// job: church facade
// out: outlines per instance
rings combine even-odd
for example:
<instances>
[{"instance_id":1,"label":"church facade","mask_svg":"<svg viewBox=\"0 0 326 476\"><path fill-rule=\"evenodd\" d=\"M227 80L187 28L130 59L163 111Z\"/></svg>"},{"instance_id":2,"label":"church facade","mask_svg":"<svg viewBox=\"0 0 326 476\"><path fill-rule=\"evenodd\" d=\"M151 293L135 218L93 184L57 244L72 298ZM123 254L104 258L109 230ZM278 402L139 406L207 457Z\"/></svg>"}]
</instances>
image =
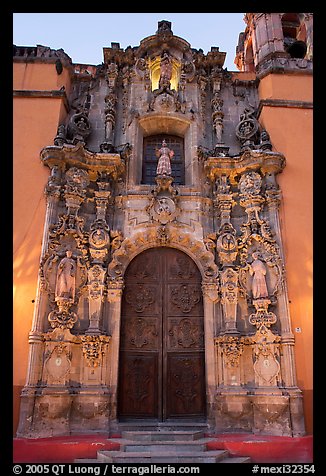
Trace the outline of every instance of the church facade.
<instances>
[{"instance_id":1,"label":"church facade","mask_svg":"<svg viewBox=\"0 0 326 476\"><path fill-rule=\"evenodd\" d=\"M246 30L240 34L235 63L240 71L232 73L223 68L225 54L214 46L207 55L173 33L170 21L160 21L154 34L141 40L139 46L122 49L118 42L104 48L104 62L99 66L74 64L66 52L45 47L14 47L14 142L16 193L15 217L18 248L14 265L16 280L15 309L17 436L36 437L87 432L117 432L120 422L166 423L205 422L211 431L300 436L311 429L311 298L311 284L302 281L300 291L296 286L298 268L311 259L311 183L305 174L305 188L297 189L306 168L310 171L312 156L311 142L312 14L246 13ZM292 220L305 223L301 236L305 249L292 261L300 244L291 241L297 232ZM294 120L305 129L299 139L285 126ZM299 194L305 203L299 218L292 217ZM29 137L22 137L22 122L30 117ZM21 212L26 190L30 190L30 208ZM306 148L299 156L296 147L304 139ZM294 172L293 156L302 168ZM296 300L305 295L304 309Z\"/></svg>"}]
</instances>

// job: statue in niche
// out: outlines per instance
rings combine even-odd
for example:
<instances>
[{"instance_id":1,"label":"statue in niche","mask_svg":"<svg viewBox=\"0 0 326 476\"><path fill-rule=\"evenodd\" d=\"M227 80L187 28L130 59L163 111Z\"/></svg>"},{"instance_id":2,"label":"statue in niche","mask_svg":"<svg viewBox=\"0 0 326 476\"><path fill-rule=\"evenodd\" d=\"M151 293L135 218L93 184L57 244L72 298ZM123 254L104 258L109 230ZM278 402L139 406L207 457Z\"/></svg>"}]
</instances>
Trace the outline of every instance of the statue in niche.
<instances>
[{"instance_id":1,"label":"statue in niche","mask_svg":"<svg viewBox=\"0 0 326 476\"><path fill-rule=\"evenodd\" d=\"M164 52L161 58L160 63L160 71L159 88L163 88L165 87L170 88L170 84L172 76L172 64L171 59L168 53Z\"/></svg>"},{"instance_id":2,"label":"statue in niche","mask_svg":"<svg viewBox=\"0 0 326 476\"><path fill-rule=\"evenodd\" d=\"M55 292L55 296L56 300L65 299L69 300L74 301L75 295L76 266L76 264L72 256L72 251L68 249L66 252L66 256L60 262L58 266Z\"/></svg>"},{"instance_id":3,"label":"statue in niche","mask_svg":"<svg viewBox=\"0 0 326 476\"><path fill-rule=\"evenodd\" d=\"M164 175L171 176L172 172L170 158L171 160L174 155L174 151L168 148L165 140L163 140L161 148L156 150L156 154L159 158L156 173L158 175Z\"/></svg>"},{"instance_id":4,"label":"statue in niche","mask_svg":"<svg viewBox=\"0 0 326 476\"><path fill-rule=\"evenodd\" d=\"M259 258L259 253L255 252L252 253L253 261L250 266L249 271L253 277L252 282L252 294L254 299L267 298L269 297L266 281L266 267L263 262Z\"/></svg>"}]
</instances>

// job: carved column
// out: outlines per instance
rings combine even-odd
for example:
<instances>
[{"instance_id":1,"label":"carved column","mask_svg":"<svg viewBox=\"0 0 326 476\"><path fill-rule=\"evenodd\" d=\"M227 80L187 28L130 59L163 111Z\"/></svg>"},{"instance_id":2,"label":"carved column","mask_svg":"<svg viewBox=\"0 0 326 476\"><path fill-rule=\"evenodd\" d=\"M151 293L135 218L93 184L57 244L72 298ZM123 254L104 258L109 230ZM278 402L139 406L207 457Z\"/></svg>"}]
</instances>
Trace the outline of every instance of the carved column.
<instances>
[{"instance_id":1,"label":"carved column","mask_svg":"<svg viewBox=\"0 0 326 476\"><path fill-rule=\"evenodd\" d=\"M223 75L220 65L213 68L211 75L212 79L213 99L211 100L212 112L212 117L213 127L215 132L216 138L216 143L214 147L214 156L220 156L218 155L224 156L228 151L230 147L226 147L222 139L223 129L223 122L224 114L222 110L223 106L223 101L221 97L221 87Z\"/></svg>"},{"instance_id":2,"label":"carved column","mask_svg":"<svg viewBox=\"0 0 326 476\"><path fill-rule=\"evenodd\" d=\"M106 274L105 263L107 262L110 246L110 231L106 219L106 212L109 198L112 194L108 189L110 184L102 179L97 182L99 190L94 192L96 205L96 218L90 227L89 242L89 252L91 256L92 266L88 271L88 286L89 316L90 324L86 334L101 335L100 326L100 322L102 311L103 294Z\"/></svg>"},{"instance_id":3,"label":"carved column","mask_svg":"<svg viewBox=\"0 0 326 476\"><path fill-rule=\"evenodd\" d=\"M202 288L204 305L204 313L205 343L205 358L206 380L207 404L207 418L209 425L213 428L215 424L215 410L214 406L215 398L215 394L217 383L215 353L214 345L215 325L214 319L215 319L214 313L215 303L219 300L218 291L218 285L216 282L209 283L207 282L202 284Z\"/></svg>"},{"instance_id":4,"label":"carved column","mask_svg":"<svg viewBox=\"0 0 326 476\"><path fill-rule=\"evenodd\" d=\"M101 334L100 328L100 324L102 304L103 294L104 290L105 270L99 265L93 265L88 271L88 286L89 314L89 318L90 324L86 334L97 335Z\"/></svg>"},{"instance_id":5,"label":"carved column","mask_svg":"<svg viewBox=\"0 0 326 476\"><path fill-rule=\"evenodd\" d=\"M43 334L45 325L43 317L46 311L47 299L43 292L43 279L40 269L38 280L33 319L32 326L29 336L29 352L26 381L24 388L21 395L21 416L17 432L17 436L29 433L31 428L34 405L35 388L41 378L42 372L44 341ZM47 202L40 260L41 264L48 247L49 233L50 226L56 221L58 203L60 199L62 169L58 166L54 164L51 168L51 174L49 177L48 182L45 188L45 193Z\"/></svg>"},{"instance_id":6,"label":"carved column","mask_svg":"<svg viewBox=\"0 0 326 476\"><path fill-rule=\"evenodd\" d=\"M42 263L43 259L48 248L50 227L56 222L58 204L60 199L62 178L62 171L60 167L54 164L51 169L51 174L49 177L48 182L45 188L46 201L47 202L44 229L43 234L41 253L40 262ZM44 332L44 323L43 316L45 311L46 301L42 292L43 284L43 280L39 273L37 289L37 293L35 301L34 314L31 333L36 335L40 332Z\"/></svg>"},{"instance_id":7,"label":"carved column","mask_svg":"<svg viewBox=\"0 0 326 476\"><path fill-rule=\"evenodd\" d=\"M238 273L231 268L227 268L222 271L220 275L221 285L221 301L224 315L225 333L229 333L236 334L238 333L236 321L237 317L238 291Z\"/></svg>"},{"instance_id":8,"label":"carved column","mask_svg":"<svg viewBox=\"0 0 326 476\"><path fill-rule=\"evenodd\" d=\"M274 173L266 173L266 203L268 211L268 216L274 232L275 238L279 246L279 250L282 261L284 264L284 253L283 249L279 214L279 210L281 199L281 193L276 182L275 175ZM282 333L288 334L293 337L291 330L290 314L286 281L283 279L281 283L282 291L279 296L280 316L280 320L282 328Z\"/></svg>"},{"instance_id":9,"label":"carved column","mask_svg":"<svg viewBox=\"0 0 326 476\"><path fill-rule=\"evenodd\" d=\"M118 386L119 364L120 331L121 309L122 294L124 285L122 280L117 280L116 282L112 281L108 281L107 295L107 299L109 303L109 332L111 336L110 353L108 363L108 384L111 393L110 408L110 427L114 433L117 428L117 390Z\"/></svg>"},{"instance_id":10,"label":"carved column","mask_svg":"<svg viewBox=\"0 0 326 476\"><path fill-rule=\"evenodd\" d=\"M115 117L116 113L116 105L117 101L116 86L118 75L118 66L112 61L109 65L108 63L106 78L108 86L108 93L105 98L105 104L106 102L105 111L105 143L108 147L113 146L114 138Z\"/></svg>"}]
</instances>

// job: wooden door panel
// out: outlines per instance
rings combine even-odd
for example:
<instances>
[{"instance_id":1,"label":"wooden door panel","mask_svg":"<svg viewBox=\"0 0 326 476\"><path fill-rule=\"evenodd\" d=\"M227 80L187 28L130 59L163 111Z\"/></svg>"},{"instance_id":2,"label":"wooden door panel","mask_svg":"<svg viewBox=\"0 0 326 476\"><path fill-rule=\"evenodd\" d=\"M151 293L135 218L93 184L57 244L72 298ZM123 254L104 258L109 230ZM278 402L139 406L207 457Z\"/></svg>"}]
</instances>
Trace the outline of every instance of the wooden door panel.
<instances>
[{"instance_id":1,"label":"wooden door panel","mask_svg":"<svg viewBox=\"0 0 326 476\"><path fill-rule=\"evenodd\" d=\"M200 416L205 414L205 407L204 377L202 369L203 365L203 353L194 353L190 354L180 353L169 353L167 363L167 384L168 388L167 401L167 418L172 418L196 416Z\"/></svg>"},{"instance_id":2,"label":"wooden door panel","mask_svg":"<svg viewBox=\"0 0 326 476\"><path fill-rule=\"evenodd\" d=\"M181 284L168 284L166 291L167 291L166 298L166 312L168 316L188 315L195 316L202 315L203 313L202 295L201 286L197 284L187 284L183 283Z\"/></svg>"},{"instance_id":3,"label":"wooden door panel","mask_svg":"<svg viewBox=\"0 0 326 476\"><path fill-rule=\"evenodd\" d=\"M119 417L124 418L157 418L162 421L171 418L200 417L205 416L205 376L204 353L203 303L201 287L201 276L195 263L183 252L170 248L157 248L144 251L131 262L125 274L125 288L122 301L119 384Z\"/></svg>"},{"instance_id":4,"label":"wooden door panel","mask_svg":"<svg viewBox=\"0 0 326 476\"><path fill-rule=\"evenodd\" d=\"M202 322L202 318L196 318L182 317L180 318L168 318L168 330L167 351L185 351L194 349L199 350L204 350L204 336Z\"/></svg>"},{"instance_id":5,"label":"wooden door panel","mask_svg":"<svg viewBox=\"0 0 326 476\"><path fill-rule=\"evenodd\" d=\"M119 413L121 417L146 418L158 418L158 385L157 381L158 373L158 353L148 353L144 354L127 352L122 352L122 358L124 363L123 370L120 375L119 390Z\"/></svg>"},{"instance_id":6,"label":"wooden door panel","mask_svg":"<svg viewBox=\"0 0 326 476\"><path fill-rule=\"evenodd\" d=\"M181 252L173 254L175 255L170 254L169 259L165 262L167 262L167 275L166 277L168 282L175 282L179 283L182 281L191 282L189 281L199 282L201 281L200 274L198 269L194 262L185 254Z\"/></svg>"},{"instance_id":7,"label":"wooden door panel","mask_svg":"<svg viewBox=\"0 0 326 476\"><path fill-rule=\"evenodd\" d=\"M157 352L160 346L161 335L160 328L160 320L156 318L144 318L139 316L123 319L121 328L121 349L134 351L136 350L153 351Z\"/></svg>"},{"instance_id":8,"label":"wooden door panel","mask_svg":"<svg viewBox=\"0 0 326 476\"><path fill-rule=\"evenodd\" d=\"M126 317L131 314L142 315L152 315L154 314L158 316L161 315L161 290L159 286L157 286L146 284L139 284L129 283L125 291L123 298L123 313Z\"/></svg>"}]
</instances>

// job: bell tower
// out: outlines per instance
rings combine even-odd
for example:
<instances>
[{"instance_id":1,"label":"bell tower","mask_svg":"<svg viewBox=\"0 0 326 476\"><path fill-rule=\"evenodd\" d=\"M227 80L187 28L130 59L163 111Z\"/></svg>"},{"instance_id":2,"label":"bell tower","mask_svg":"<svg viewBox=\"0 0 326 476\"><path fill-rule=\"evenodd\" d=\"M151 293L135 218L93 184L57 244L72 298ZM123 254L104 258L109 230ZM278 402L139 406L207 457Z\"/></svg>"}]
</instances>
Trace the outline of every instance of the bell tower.
<instances>
[{"instance_id":1,"label":"bell tower","mask_svg":"<svg viewBox=\"0 0 326 476\"><path fill-rule=\"evenodd\" d=\"M289 305L297 350L302 343L302 352L296 350L296 358L298 378L303 395L305 422L307 431L312 432L312 376L310 371L312 363L312 300L310 284L297 279L305 262L312 260L312 221L311 217L313 180L313 153L312 132L313 110L313 13L245 13L244 19L246 26L244 32L240 33L236 52L235 63L242 77L254 77L258 82L258 105L256 117L263 129L268 131L274 150L286 154L287 167L285 173L278 178L283 198L280 208L281 221L287 224L283 234L286 251L287 280L289 293ZM299 244L292 246L299 234L301 243L306 242L307 246L301 260L297 258L302 251ZM295 183L299 173L301 178ZM307 273L311 273L311 268L307 268Z\"/></svg>"},{"instance_id":2,"label":"bell tower","mask_svg":"<svg viewBox=\"0 0 326 476\"><path fill-rule=\"evenodd\" d=\"M246 13L244 19L247 25L245 32L240 33L239 38L239 42L236 51L235 65L242 71L255 71L260 77L272 72L279 70L291 70L306 67L308 61L312 59L313 40L312 37L312 14L308 13Z\"/></svg>"}]
</instances>

